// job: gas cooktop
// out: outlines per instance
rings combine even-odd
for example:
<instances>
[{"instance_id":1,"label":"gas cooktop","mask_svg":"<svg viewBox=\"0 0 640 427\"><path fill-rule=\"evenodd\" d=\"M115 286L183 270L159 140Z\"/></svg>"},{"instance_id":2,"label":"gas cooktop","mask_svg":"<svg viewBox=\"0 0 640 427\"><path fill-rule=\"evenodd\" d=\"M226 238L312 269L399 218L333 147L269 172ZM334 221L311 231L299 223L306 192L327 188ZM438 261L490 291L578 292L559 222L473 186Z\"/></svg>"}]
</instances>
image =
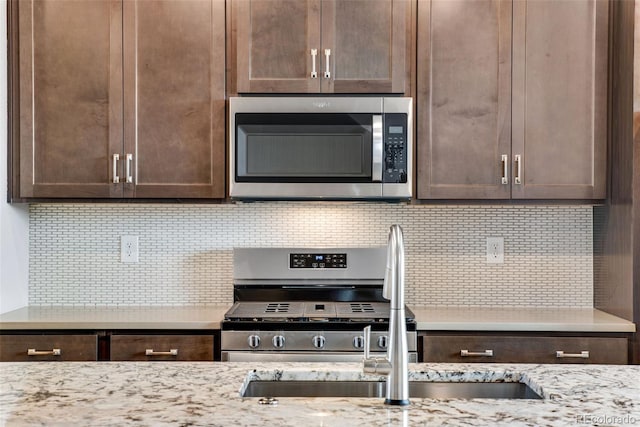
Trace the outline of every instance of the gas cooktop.
<instances>
[{"instance_id":1,"label":"gas cooktop","mask_svg":"<svg viewBox=\"0 0 640 427\"><path fill-rule=\"evenodd\" d=\"M271 321L302 322L309 321L342 322L356 321L360 322L371 321L376 322L389 320L389 303L381 302L343 302L321 301L317 302L301 301L283 301L281 302L236 302L225 315L225 321ZM408 312L409 316L413 319L413 313Z\"/></svg>"}]
</instances>

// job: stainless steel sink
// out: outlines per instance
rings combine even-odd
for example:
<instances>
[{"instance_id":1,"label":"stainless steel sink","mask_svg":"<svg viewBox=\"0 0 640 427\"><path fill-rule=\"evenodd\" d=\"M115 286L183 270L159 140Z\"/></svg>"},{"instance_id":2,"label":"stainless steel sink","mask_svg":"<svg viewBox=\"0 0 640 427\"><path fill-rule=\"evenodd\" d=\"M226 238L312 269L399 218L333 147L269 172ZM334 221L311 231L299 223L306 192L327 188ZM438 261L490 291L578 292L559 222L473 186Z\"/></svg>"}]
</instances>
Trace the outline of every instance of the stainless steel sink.
<instances>
[{"instance_id":1,"label":"stainless steel sink","mask_svg":"<svg viewBox=\"0 0 640 427\"><path fill-rule=\"evenodd\" d=\"M241 397L335 397L384 398L386 389L384 381L250 381ZM543 399L526 384L519 382L443 382L409 381L409 395L413 398L452 398L465 399L486 398L509 399Z\"/></svg>"}]
</instances>

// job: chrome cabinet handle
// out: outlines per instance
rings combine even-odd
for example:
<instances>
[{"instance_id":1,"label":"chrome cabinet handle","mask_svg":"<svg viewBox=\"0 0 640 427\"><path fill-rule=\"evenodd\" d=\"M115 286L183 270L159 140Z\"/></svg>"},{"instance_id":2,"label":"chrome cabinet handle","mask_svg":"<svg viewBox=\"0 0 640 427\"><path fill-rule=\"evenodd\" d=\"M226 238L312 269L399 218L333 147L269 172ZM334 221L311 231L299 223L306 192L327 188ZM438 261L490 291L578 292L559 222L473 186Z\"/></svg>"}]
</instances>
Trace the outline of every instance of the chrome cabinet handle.
<instances>
[{"instance_id":1,"label":"chrome cabinet handle","mask_svg":"<svg viewBox=\"0 0 640 427\"><path fill-rule=\"evenodd\" d=\"M579 353L566 353L563 351L556 351L556 357L559 358L581 358L588 359L589 357L589 351L582 351Z\"/></svg>"},{"instance_id":2,"label":"chrome cabinet handle","mask_svg":"<svg viewBox=\"0 0 640 427\"><path fill-rule=\"evenodd\" d=\"M520 185L522 183L521 180L521 164L522 162L521 155L515 155L516 173L514 180L514 181L516 185Z\"/></svg>"},{"instance_id":3,"label":"chrome cabinet handle","mask_svg":"<svg viewBox=\"0 0 640 427\"><path fill-rule=\"evenodd\" d=\"M178 349L171 349L168 351L155 351L152 349L146 349L145 354L147 356L177 356L178 354Z\"/></svg>"},{"instance_id":4,"label":"chrome cabinet handle","mask_svg":"<svg viewBox=\"0 0 640 427\"><path fill-rule=\"evenodd\" d=\"M61 354L61 349L59 349L53 348L55 349L41 351L34 349L28 349L27 354L29 356L50 356L48 355L56 356L60 356Z\"/></svg>"},{"instance_id":5,"label":"chrome cabinet handle","mask_svg":"<svg viewBox=\"0 0 640 427\"><path fill-rule=\"evenodd\" d=\"M382 182L383 174L383 158L384 152L382 119L382 115L374 115L372 118L372 182Z\"/></svg>"},{"instance_id":6,"label":"chrome cabinet handle","mask_svg":"<svg viewBox=\"0 0 640 427\"><path fill-rule=\"evenodd\" d=\"M460 350L460 356L463 357L493 357L493 350L488 349L482 352L471 352L465 349L461 349L463 350Z\"/></svg>"},{"instance_id":7,"label":"chrome cabinet handle","mask_svg":"<svg viewBox=\"0 0 640 427\"><path fill-rule=\"evenodd\" d=\"M133 178L131 174L131 166L133 158L133 154L126 154L126 183L133 183Z\"/></svg>"},{"instance_id":8,"label":"chrome cabinet handle","mask_svg":"<svg viewBox=\"0 0 640 427\"><path fill-rule=\"evenodd\" d=\"M310 77L313 79L317 78L316 63L317 49L311 49L312 65L312 69Z\"/></svg>"},{"instance_id":9,"label":"chrome cabinet handle","mask_svg":"<svg viewBox=\"0 0 640 427\"><path fill-rule=\"evenodd\" d=\"M117 173L117 164L120 158L119 154L113 154L113 175L112 182L117 184L118 183L120 182L120 179Z\"/></svg>"},{"instance_id":10,"label":"chrome cabinet handle","mask_svg":"<svg viewBox=\"0 0 640 427\"><path fill-rule=\"evenodd\" d=\"M329 79L331 77L330 68L330 60L331 50L329 49L325 49L324 52L326 58L325 67L326 65L324 76L325 79Z\"/></svg>"},{"instance_id":11,"label":"chrome cabinet handle","mask_svg":"<svg viewBox=\"0 0 640 427\"><path fill-rule=\"evenodd\" d=\"M506 154L501 156L502 169L502 173L501 184L505 185L509 183L508 176L508 157Z\"/></svg>"}]
</instances>

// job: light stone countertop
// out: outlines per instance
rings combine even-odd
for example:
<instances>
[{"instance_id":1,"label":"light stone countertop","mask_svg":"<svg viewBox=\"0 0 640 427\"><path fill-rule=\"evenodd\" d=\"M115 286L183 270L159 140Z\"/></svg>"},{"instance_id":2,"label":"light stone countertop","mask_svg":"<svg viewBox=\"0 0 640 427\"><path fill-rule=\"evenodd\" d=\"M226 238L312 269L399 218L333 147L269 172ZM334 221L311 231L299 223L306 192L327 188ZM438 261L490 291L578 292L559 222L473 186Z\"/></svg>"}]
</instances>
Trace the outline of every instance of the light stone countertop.
<instances>
[{"instance_id":1,"label":"light stone countertop","mask_svg":"<svg viewBox=\"0 0 640 427\"><path fill-rule=\"evenodd\" d=\"M0 315L0 330L43 329L154 329L165 330L170 329L197 330L220 329L220 323L230 306L161 306L131 307L78 307L56 306L29 306ZM576 332L635 332L635 325L631 322L596 309L586 308L542 308L520 307L516 308L496 307L425 307L408 305L414 313L418 330L465 331L521 331Z\"/></svg>"},{"instance_id":2,"label":"light stone countertop","mask_svg":"<svg viewBox=\"0 0 640 427\"><path fill-rule=\"evenodd\" d=\"M486 331L575 332L635 332L635 326L632 322L593 308L570 308L508 307L420 307L408 305L415 314L418 330L467 331Z\"/></svg>"},{"instance_id":3,"label":"light stone countertop","mask_svg":"<svg viewBox=\"0 0 640 427\"><path fill-rule=\"evenodd\" d=\"M120 307L80 307L58 306L30 306L22 308L0 315L0 330L39 329L118 329L201 330L220 329L220 322L231 305L226 306L142 306Z\"/></svg>"},{"instance_id":4,"label":"light stone countertop","mask_svg":"<svg viewBox=\"0 0 640 427\"><path fill-rule=\"evenodd\" d=\"M32 362L28 363L0 363L0 425L13 426L45 425L50 426L122 426L126 425L161 426L167 425L226 426L425 426L430 425L477 426L563 426L592 425L640 425L640 366L584 365L414 364L409 365L411 380L454 381L523 381L542 394L544 400L471 399L411 399L411 405L405 408L385 406L380 398L280 398L277 406L260 406L255 398L241 398L239 391L248 378L313 380L376 379L380 377L361 374L361 364L188 362Z\"/></svg>"}]
</instances>

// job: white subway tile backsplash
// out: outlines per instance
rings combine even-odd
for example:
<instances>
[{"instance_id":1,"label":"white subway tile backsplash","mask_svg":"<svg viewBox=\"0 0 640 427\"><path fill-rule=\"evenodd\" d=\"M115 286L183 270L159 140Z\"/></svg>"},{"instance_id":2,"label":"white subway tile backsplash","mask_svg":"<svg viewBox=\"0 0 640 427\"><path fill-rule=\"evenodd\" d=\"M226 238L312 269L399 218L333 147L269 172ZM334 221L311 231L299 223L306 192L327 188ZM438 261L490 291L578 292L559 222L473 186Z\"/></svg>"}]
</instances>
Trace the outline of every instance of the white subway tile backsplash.
<instances>
[{"instance_id":1,"label":"white subway tile backsplash","mask_svg":"<svg viewBox=\"0 0 640 427\"><path fill-rule=\"evenodd\" d=\"M405 229L407 302L421 305L593 307L592 206L462 206L311 202L265 202L212 205L118 204L33 204L30 208L30 275L29 302L33 305L197 305L230 304L232 300L232 248L242 246L280 246L313 247L385 245L389 224L398 223ZM120 235L139 235L139 263L131 264L120 263ZM504 237L504 264L486 264L486 237Z\"/></svg>"}]
</instances>

